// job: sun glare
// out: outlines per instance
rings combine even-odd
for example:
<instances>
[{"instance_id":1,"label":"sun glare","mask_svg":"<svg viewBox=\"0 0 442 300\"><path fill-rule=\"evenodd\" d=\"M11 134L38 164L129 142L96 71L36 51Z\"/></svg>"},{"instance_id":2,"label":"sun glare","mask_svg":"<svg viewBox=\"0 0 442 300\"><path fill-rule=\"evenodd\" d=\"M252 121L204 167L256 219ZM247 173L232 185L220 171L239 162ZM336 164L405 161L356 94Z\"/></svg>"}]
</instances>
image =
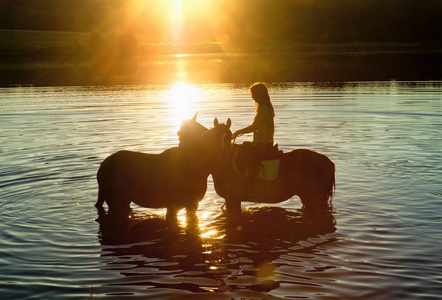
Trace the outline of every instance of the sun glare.
<instances>
[{"instance_id":1,"label":"sun glare","mask_svg":"<svg viewBox=\"0 0 442 300\"><path fill-rule=\"evenodd\" d=\"M192 110L195 102L199 100L200 95L198 89L191 85L183 82L177 82L168 93L168 100L172 106L172 114L178 128L180 125L182 120L189 119L197 112Z\"/></svg>"},{"instance_id":2,"label":"sun glare","mask_svg":"<svg viewBox=\"0 0 442 300\"><path fill-rule=\"evenodd\" d=\"M182 0L175 0L175 5L177 9L181 10L182 8Z\"/></svg>"}]
</instances>

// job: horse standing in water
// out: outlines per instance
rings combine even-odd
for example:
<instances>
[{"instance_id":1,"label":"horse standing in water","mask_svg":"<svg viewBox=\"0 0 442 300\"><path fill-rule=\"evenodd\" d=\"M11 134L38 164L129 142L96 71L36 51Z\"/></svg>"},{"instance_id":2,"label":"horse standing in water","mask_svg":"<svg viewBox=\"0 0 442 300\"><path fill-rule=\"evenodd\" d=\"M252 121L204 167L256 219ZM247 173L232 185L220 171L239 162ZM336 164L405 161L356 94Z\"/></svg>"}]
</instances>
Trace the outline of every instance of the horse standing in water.
<instances>
[{"instance_id":1,"label":"horse standing in water","mask_svg":"<svg viewBox=\"0 0 442 300\"><path fill-rule=\"evenodd\" d=\"M213 178L216 192L226 200L226 206L228 213L237 214L241 211L241 202L244 201L262 203L278 203L287 200L296 195L300 197L302 204L306 210L316 212L322 212L330 209L335 187L335 165L327 156L308 149L295 149L279 155L280 161L278 175L273 180L258 179L258 176L247 176L241 173L235 172L235 154L240 145L234 143L227 160L219 161L218 165L211 173Z\"/></svg>"},{"instance_id":2,"label":"horse standing in water","mask_svg":"<svg viewBox=\"0 0 442 300\"><path fill-rule=\"evenodd\" d=\"M215 187L217 194L226 199L226 206L228 213L235 214L241 212L241 201L245 201L261 203L278 203L289 199L295 195L299 196L303 205L307 210L315 212L327 211L331 206L331 202L335 187L335 164L326 156L307 149L295 149L280 155L280 161L278 175L272 180L259 179L257 175L248 177L234 171L234 163L232 155L212 173ZM231 153L235 152L239 145L233 143Z\"/></svg>"},{"instance_id":3,"label":"horse standing in water","mask_svg":"<svg viewBox=\"0 0 442 300\"><path fill-rule=\"evenodd\" d=\"M106 158L101 164L97 173L97 178L99 189L97 202L95 206L99 209L103 209L103 202L107 203L110 216L125 217L129 215L131 202L143 207L154 208L167 208L166 219L176 219L177 212L182 208L186 208L186 216L191 217L195 216L199 201L203 199L207 188L207 178L223 155L227 155L230 148L232 134L229 129L232 122L228 119L226 124L219 124L217 119L214 120L214 127L208 130L200 124L195 122L196 116L192 120L183 122L180 132L180 146L171 148L159 154L148 154L131 151L119 151Z\"/></svg>"}]
</instances>

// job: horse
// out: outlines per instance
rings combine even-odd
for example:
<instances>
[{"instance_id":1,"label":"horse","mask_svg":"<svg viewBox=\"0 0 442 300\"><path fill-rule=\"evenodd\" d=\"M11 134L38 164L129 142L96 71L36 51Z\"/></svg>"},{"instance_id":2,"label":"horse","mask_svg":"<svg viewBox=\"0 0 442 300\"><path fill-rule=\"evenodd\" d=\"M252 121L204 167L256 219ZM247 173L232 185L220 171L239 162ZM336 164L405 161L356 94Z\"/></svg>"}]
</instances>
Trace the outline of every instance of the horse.
<instances>
[{"instance_id":1,"label":"horse","mask_svg":"<svg viewBox=\"0 0 442 300\"><path fill-rule=\"evenodd\" d=\"M130 203L132 202L140 206L150 208L167 208L166 219L176 220L178 211L185 207L187 217L191 218L196 216L199 201L203 200L207 187L207 177L213 171L216 164L230 149L232 134L230 130L231 120L227 120L226 124L220 124L217 118L214 119L214 127L208 130L202 125L195 127L196 116L189 121L190 126L184 121L181 129L187 134L182 133L180 139L180 145L166 150L159 154L148 154L140 152L122 150L111 155L102 162L97 172L98 192L98 200L95 205L99 211L104 209L102 203L106 202L108 206L108 216L127 217L130 212Z\"/></svg>"},{"instance_id":2,"label":"horse","mask_svg":"<svg viewBox=\"0 0 442 300\"><path fill-rule=\"evenodd\" d=\"M277 176L271 180L259 179L259 176L248 176L239 172L235 172L235 154L240 147L240 144L232 144L230 153L225 160L218 161L218 165L211 173L213 178L215 190L217 194L226 200L226 207L229 214L234 215L241 212L241 202L272 203L279 203L289 199L296 195L300 197L303 207L308 211L315 212L331 210L331 204L335 189L335 164L326 156L317 152L307 149L295 149L278 155L279 163L279 168ZM198 122L194 122L191 126L198 127Z\"/></svg>"},{"instance_id":3,"label":"horse","mask_svg":"<svg viewBox=\"0 0 442 300\"><path fill-rule=\"evenodd\" d=\"M215 169L212 175L216 192L226 200L227 213L238 214L241 210L241 202L244 201L262 203L278 203L287 200L296 195L300 197L303 207L310 211L325 211L330 208L335 188L335 165L327 156L311 150L305 149L294 149L279 155L280 160L278 173L274 179L270 180L261 179L257 176L246 176L234 170L234 156L232 155ZM234 153L241 146L233 143L231 153Z\"/></svg>"}]
</instances>

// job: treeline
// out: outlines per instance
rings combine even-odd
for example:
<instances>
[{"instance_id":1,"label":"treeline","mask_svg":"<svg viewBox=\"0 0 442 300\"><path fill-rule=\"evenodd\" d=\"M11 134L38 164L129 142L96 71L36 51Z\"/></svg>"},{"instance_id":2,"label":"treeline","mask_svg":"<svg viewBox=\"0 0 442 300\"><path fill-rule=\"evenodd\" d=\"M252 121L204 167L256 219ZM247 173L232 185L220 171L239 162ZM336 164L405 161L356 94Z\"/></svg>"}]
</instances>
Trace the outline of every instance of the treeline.
<instances>
[{"instance_id":1,"label":"treeline","mask_svg":"<svg viewBox=\"0 0 442 300\"><path fill-rule=\"evenodd\" d=\"M224 7L222 34L235 45L245 48L258 49L267 45L288 45L362 43L423 43L428 45L442 42L442 32L439 27L442 19L442 0L397 0L393 1L377 0L245 0L229 0Z\"/></svg>"},{"instance_id":2,"label":"treeline","mask_svg":"<svg viewBox=\"0 0 442 300\"><path fill-rule=\"evenodd\" d=\"M96 32L105 33L126 31L137 35L141 34L152 36L154 40L170 34L170 19L167 15L164 4L173 0L0 0L0 29L25 30L61 31L84 32Z\"/></svg>"},{"instance_id":3,"label":"treeline","mask_svg":"<svg viewBox=\"0 0 442 300\"><path fill-rule=\"evenodd\" d=\"M314 0L206 0L217 4L217 11L211 16L195 13L184 16L186 23L194 26L185 26L181 34L190 39L197 36L200 42L211 41L219 41L238 50L259 50L267 46L311 44L364 43L423 43L427 45L438 43L442 40L440 25L442 18L442 1L436 0ZM162 42L167 41L166 35L170 35L170 18L164 16L165 3L172 0L4 0L0 0L0 29L47 30L86 32L98 31L109 32L116 30L126 30L139 34L163 38ZM133 7L142 2L146 4L140 10L137 22L133 22L128 15L128 7Z\"/></svg>"},{"instance_id":4,"label":"treeline","mask_svg":"<svg viewBox=\"0 0 442 300\"><path fill-rule=\"evenodd\" d=\"M122 1L108 0L0 0L0 29L31 30L66 31L87 32L92 31L100 26L104 26L100 29L106 30L110 28L111 24L100 24L106 20L105 16L112 11L118 10Z\"/></svg>"}]
</instances>

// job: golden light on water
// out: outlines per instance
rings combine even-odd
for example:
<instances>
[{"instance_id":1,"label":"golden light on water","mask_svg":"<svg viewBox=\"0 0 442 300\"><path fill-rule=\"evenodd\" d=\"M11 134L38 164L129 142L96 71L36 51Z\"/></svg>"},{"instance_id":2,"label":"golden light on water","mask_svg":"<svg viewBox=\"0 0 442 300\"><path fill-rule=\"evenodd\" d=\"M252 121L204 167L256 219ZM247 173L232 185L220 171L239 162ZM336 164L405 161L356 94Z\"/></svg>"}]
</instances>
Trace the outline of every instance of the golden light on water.
<instances>
[{"instance_id":1,"label":"golden light on water","mask_svg":"<svg viewBox=\"0 0 442 300\"><path fill-rule=\"evenodd\" d=\"M203 232L201 235L202 238L212 238L216 237L218 232L216 231L218 230L208 230L210 231Z\"/></svg>"},{"instance_id":2,"label":"golden light on water","mask_svg":"<svg viewBox=\"0 0 442 300\"><path fill-rule=\"evenodd\" d=\"M184 227L182 228L186 227L187 223L187 219L186 217L185 210L181 210L177 215L177 219L179 226Z\"/></svg>"},{"instance_id":3,"label":"golden light on water","mask_svg":"<svg viewBox=\"0 0 442 300\"><path fill-rule=\"evenodd\" d=\"M172 114L176 124L178 128L183 120L189 119L197 112L195 108L195 104L199 101L201 96L199 89L192 85L182 82L177 82L171 89L168 93L167 99L171 105L172 109Z\"/></svg>"}]
</instances>

